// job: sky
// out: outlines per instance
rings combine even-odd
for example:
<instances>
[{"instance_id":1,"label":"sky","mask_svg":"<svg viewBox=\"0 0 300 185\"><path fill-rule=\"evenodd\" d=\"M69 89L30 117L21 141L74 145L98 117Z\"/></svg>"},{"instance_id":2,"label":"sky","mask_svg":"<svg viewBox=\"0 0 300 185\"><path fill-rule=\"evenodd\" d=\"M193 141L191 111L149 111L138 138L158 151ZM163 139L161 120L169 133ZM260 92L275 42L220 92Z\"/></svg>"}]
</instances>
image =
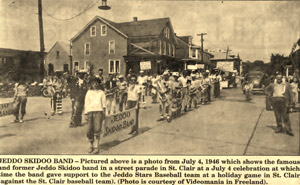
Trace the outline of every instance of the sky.
<instances>
[{"instance_id":1,"label":"sky","mask_svg":"<svg viewBox=\"0 0 300 185\"><path fill-rule=\"evenodd\" d=\"M239 54L243 61L249 61L262 60L269 63L272 52L288 56L291 51L292 46L300 37L300 1L199 1L195 0L191 1L175 0L107 0L109 6L111 6L111 10L105 11L96 8L101 4L101 0L42 0L43 4L43 17L45 48L47 52L57 40L67 42L87 24L91 20L97 15L115 22L125 22L132 21L134 17L138 17L138 20L142 20L166 17L170 18L175 33L179 36L191 35L195 44L200 45L200 37L196 35L202 33L208 33L204 37L204 49L215 50L224 50L228 47L232 50L230 54ZM37 0L0 0L0 48L6 48L39 51L40 44L39 37L39 32ZM77 14L81 15L74 18Z\"/></svg>"}]
</instances>

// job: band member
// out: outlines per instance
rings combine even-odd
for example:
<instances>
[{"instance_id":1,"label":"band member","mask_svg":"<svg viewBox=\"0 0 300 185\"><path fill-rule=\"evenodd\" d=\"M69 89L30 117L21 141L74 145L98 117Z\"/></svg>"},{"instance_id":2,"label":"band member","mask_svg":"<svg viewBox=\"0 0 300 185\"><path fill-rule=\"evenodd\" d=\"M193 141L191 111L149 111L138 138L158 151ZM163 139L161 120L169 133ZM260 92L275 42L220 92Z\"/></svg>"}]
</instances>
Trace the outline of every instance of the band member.
<instances>
[{"instance_id":1,"label":"band member","mask_svg":"<svg viewBox=\"0 0 300 185\"><path fill-rule=\"evenodd\" d=\"M28 85L25 83L26 81L25 77L21 77L20 82L16 84L15 88L14 101L14 112L15 120L12 122L18 122L22 123L23 121L24 116L26 113L26 107L28 91Z\"/></svg>"},{"instance_id":2,"label":"band member","mask_svg":"<svg viewBox=\"0 0 300 185\"><path fill-rule=\"evenodd\" d=\"M95 150L94 143L95 137L97 140L96 150L95 153L99 153L100 149L100 136L102 125L102 123L105 118L106 96L103 90L100 89L101 80L97 78L94 78L90 80L91 87L88 91L85 97L85 103L84 108L86 116L87 114L88 120L88 127L87 136L89 140L90 144L89 154L90 153L91 153Z\"/></svg>"},{"instance_id":3,"label":"band member","mask_svg":"<svg viewBox=\"0 0 300 185\"><path fill-rule=\"evenodd\" d=\"M74 113L72 116L71 120L70 127L73 127L82 126L82 114L84 106L85 96L88 89L88 87L87 83L84 79L85 73L78 73L78 78L76 79L76 83L74 89L75 93L74 91L75 98L74 96Z\"/></svg>"},{"instance_id":4,"label":"band member","mask_svg":"<svg viewBox=\"0 0 300 185\"><path fill-rule=\"evenodd\" d=\"M127 83L124 79L124 77L125 76L121 75L119 77L119 82L117 83L119 90L119 111L122 112L126 103L127 99L127 89L128 91Z\"/></svg>"},{"instance_id":5,"label":"band member","mask_svg":"<svg viewBox=\"0 0 300 185\"><path fill-rule=\"evenodd\" d=\"M145 98L147 89L147 82L148 78L144 73L144 71L140 71L140 75L137 80L138 84L142 87L142 95L141 99L142 103L142 107L145 107L146 106L146 102Z\"/></svg>"},{"instance_id":6,"label":"band member","mask_svg":"<svg viewBox=\"0 0 300 185\"><path fill-rule=\"evenodd\" d=\"M182 107L183 107L185 112L187 111L188 103L188 95L187 80L187 73L185 72L179 77L178 81L180 81L182 85Z\"/></svg>"},{"instance_id":7,"label":"band member","mask_svg":"<svg viewBox=\"0 0 300 185\"><path fill-rule=\"evenodd\" d=\"M140 102L141 96L141 90L140 86L137 85L137 77L135 75L131 75L129 83L128 91L128 95L127 100L126 110L132 109L140 105L137 104ZM133 127L132 125L131 131L128 133L131 134L138 133L138 125L134 125Z\"/></svg>"},{"instance_id":8,"label":"band member","mask_svg":"<svg viewBox=\"0 0 300 185\"><path fill-rule=\"evenodd\" d=\"M107 79L105 87L106 99L106 114L109 115L112 113L116 113L116 93L118 88L116 84L116 80L115 82L114 77L112 74L110 74L108 80Z\"/></svg>"},{"instance_id":9,"label":"band member","mask_svg":"<svg viewBox=\"0 0 300 185\"><path fill-rule=\"evenodd\" d=\"M167 116L167 120L170 120L170 114L169 110L170 104L170 98L169 94L170 90L169 85L170 85L168 79L169 77L168 72L164 72L163 75L163 77L158 80L157 81L157 90L156 88L158 95L159 103L160 103L159 107L160 111L160 117L159 121L161 121L165 119L165 116Z\"/></svg>"}]
</instances>

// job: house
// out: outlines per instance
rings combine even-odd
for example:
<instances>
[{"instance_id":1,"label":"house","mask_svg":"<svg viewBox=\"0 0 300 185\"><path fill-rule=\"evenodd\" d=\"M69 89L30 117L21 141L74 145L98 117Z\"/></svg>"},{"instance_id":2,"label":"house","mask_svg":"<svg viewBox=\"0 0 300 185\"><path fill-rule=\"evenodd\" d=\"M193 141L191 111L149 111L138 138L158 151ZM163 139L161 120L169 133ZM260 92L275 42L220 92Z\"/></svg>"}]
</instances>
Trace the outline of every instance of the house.
<instances>
[{"instance_id":1,"label":"house","mask_svg":"<svg viewBox=\"0 0 300 185\"><path fill-rule=\"evenodd\" d=\"M29 51L12 49L0 48L0 81L11 81L16 80L19 75L25 75L28 82L32 82L42 80L42 74L40 69L42 60L41 59L40 52L36 51Z\"/></svg>"},{"instance_id":2,"label":"house","mask_svg":"<svg viewBox=\"0 0 300 185\"><path fill-rule=\"evenodd\" d=\"M226 50L218 49L210 50L210 51L214 56L214 58L210 61L218 68L222 68L222 70L230 72L236 72L240 75L242 64L239 54L231 54Z\"/></svg>"},{"instance_id":3,"label":"house","mask_svg":"<svg viewBox=\"0 0 300 185\"><path fill-rule=\"evenodd\" d=\"M206 51L203 51L203 56L204 60L202 60L202 51L201 47L196 45L192 43L192 36L176 36L177 41L178 45L176 49L176 60L183 64L181 69L187 70L185 69L210 69L212 68L211 59L215 56L210 53Z\"/></svg>"},{"instance_id":4,"label":"house","mask_svg":"<svg viewBox=\"0 0 300 185\"><path fill-rule=\"evenodd\" d=\"M48 53L45 59L45 70L46 70L48 75L50 75L57 71L69 72L71 68L70 61L70 46L69 44L65 42L57 41L48 52Z\"/></svg>"},{"instance_id":5,"label":"house","mask_svg":"<svg viewBox=\"0 0 300 185\"><path fill-rule=\"evenodd\" d=\"M169 18L164 18L138 21L137 17L134 17L133 21L128 22L116 23L96 15L81 31L80 31L71 39L73 64L73 70L87 69L92 68L95 73L100 67L103 71L104 76L109 74L118 73L126 75L130 68L133 73L139 73L140 70L147 70L150 74L155 73L160 73L165 69L170 67L175 60L176 51L175 50L177 44L171 22Z\"/></svg>"}]
</instances>

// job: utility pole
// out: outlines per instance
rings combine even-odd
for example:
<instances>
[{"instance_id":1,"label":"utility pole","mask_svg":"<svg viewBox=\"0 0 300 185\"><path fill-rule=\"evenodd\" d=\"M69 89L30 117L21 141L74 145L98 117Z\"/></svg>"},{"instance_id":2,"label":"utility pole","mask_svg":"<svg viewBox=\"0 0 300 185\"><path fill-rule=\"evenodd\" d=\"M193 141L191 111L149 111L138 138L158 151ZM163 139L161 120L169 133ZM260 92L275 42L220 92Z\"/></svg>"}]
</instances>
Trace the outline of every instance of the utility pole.
<instances>
[{"instance_id":1,"label":"utility pole","mask_svg":"<svg viewBox=\"0 0 300 185\"><path fill-rule=\"evenodd\" d=\"M69 74L72 75L73 73L73 68L72 55L72 43L71 41L69 45L70 47L70 53L69 57L70 61L70 69Z\"/></svg>"},{"instance_id":2,"label":"utility pole","mask_svg":"<svg viewBox=\"0 0 300 185\"><path fill-rule=\"evenodd\" d=\"M42 0L38 0L38 11L39 25L40 41L40 54L42 62L40 64L40 73L42 80L44 77L44 53L45 49L44 44L44 38L43 27L42 10Z\"/></svg>"},{"instance_id":3,"label":"utility pole","mask_svg":"<svg viewBox=\"0 0 300 185\"><path fill-rule=\"evenodd\" d=\"M201 36L201 53L202 51L201 56L201 60L204 65L204 49L203 40L204 42L203 36L208 34L206 33L200 33L202 34L197 34L197 36Z\"/></svg>"},{"instance_id":4,"label":"utility pole","mask_svg":"<svg viewBox=\"0 0 300 185\"><path fill-rule=\"evenodd\" d=\"M227 46L226 55L226 61L228 58L229 52L233 50L231 50L230 51L229 46Z\"/></svg>"}]
</instances>

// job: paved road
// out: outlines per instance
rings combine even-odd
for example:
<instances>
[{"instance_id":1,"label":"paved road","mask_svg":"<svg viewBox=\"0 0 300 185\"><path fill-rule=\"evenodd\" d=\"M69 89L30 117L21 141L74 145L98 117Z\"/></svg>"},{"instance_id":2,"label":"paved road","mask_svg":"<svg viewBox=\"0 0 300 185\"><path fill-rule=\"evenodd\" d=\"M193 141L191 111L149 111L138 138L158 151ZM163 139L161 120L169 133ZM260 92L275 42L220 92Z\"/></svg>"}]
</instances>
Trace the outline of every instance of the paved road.
<instances>
[{"instance_id":1,"label":"paved road","mask_svg":"<svg viewBox=\"0 0 300 185\"><path fill-rule=\"evenodd\" d=\"M210 105L201 106L184 114L170 123L164 122L157 122L158 116L158 104L150 104L150 99L148 99L147 108L140 111L140 134L136 136L128 135L129 129L126 129L113 135L101 139L101 154L182 154L205 155L299 155L299 113L292 113L290 116L295 136L293 137L283 134L275 134L274 131L276 125L273 111L266 111L264 104L264 96L255 96L252 102L246 102L239 88L236 89L228 89L222 91L222 97L213 101ZM86 136L86 126L75 128L68 128L70 117L70 102L68 98L63 101L65 112L62 116L56 115L48 119L45 113L49 114L50 110L49 105L49 99L40 97L33 97L28 99L28 114L25 119L25 123L9 123L13 119L12 115L0 118L0 154L87 154L88 147L88 142Z\"/></svg>"}]
</instances>

